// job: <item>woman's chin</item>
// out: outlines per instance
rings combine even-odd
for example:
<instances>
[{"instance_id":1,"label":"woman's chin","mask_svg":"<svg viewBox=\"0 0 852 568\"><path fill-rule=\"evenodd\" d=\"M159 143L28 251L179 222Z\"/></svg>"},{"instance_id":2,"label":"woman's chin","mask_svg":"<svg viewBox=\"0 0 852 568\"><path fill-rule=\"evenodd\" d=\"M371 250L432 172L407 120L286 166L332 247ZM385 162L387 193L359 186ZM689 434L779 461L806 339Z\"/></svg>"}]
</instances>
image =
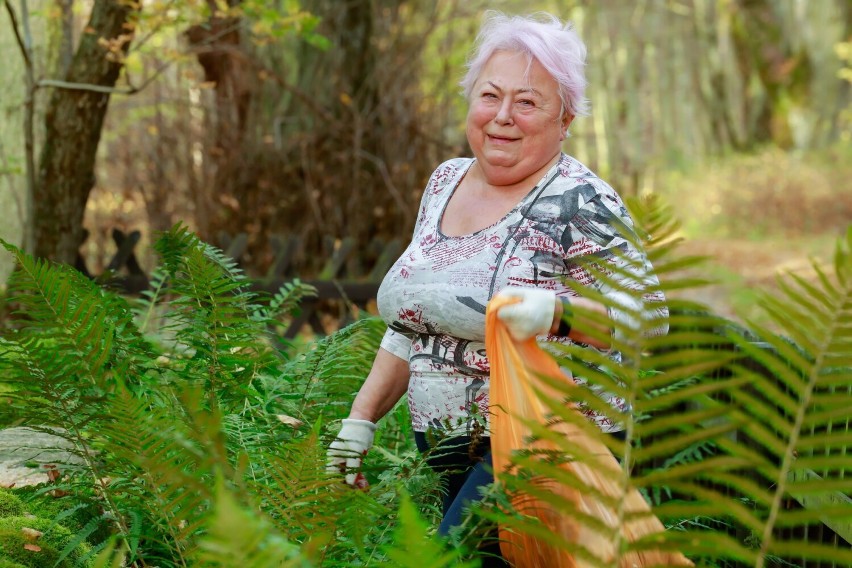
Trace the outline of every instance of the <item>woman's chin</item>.
<instances>
[{"instance_id":1,"label":"woman's chin","mask_svg":"<svg viewBox=\"0 0 852 568\"><path fill-rule=\"evenodd\" d=\"M491 167L509 168L518 164L519 160L517 156L514 152L508 152L497 149L491 149L483 153L481 160Z\"/></svg>"}]
</instances>

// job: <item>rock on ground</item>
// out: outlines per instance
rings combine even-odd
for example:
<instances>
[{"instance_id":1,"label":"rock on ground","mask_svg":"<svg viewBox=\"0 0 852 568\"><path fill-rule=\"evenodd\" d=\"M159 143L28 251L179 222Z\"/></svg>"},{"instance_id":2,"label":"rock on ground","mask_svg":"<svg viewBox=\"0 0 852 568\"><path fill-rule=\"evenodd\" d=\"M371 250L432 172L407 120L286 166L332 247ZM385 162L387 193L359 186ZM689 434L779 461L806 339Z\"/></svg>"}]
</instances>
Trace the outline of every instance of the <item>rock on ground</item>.
<instances>
[{"instance_id":1,"label":"rock on ground","mask_svg":"<svg viewBox=\"0 0 852 568\"><path fill-rule=\"evenodd\" d=\"M53 464L79 462L78 458L69 453L70 443L58 436L24 427L0 429L0 487L17 487L36 484L48 481L48 474Z\"/></svg>"}]
</instances>

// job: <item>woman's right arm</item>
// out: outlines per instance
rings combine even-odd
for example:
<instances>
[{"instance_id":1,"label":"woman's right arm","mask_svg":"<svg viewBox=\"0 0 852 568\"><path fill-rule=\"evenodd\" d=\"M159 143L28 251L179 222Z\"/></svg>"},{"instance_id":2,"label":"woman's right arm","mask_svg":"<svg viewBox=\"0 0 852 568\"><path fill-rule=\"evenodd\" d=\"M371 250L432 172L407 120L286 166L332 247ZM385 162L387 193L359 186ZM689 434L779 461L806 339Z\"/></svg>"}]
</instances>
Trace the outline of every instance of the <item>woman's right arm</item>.
<instances>
[{"instance_id":1,"label":"woman's right arm","mask_svg":"<svg viewBox=\"0 0 852 568\"><path fill-rule=\"evenodd\" d=\"M365 420L375 423L391 410L407 390L409 381L409 368L408 361L393 354L383 348L379 348L371 370L353 402L349 418Z\"/></svg>"},{"instance_id":2,"label":"woman's right arm","mask_svg":"<svg viewBox=\"0 0 852 568\"><path fill-rule=\"evenodd\" d=\"M375 423L391 410L407 390L409 379L409 367L407 358L402 358L408 351L411 340L401 334L388 330L379 349L371 370L354 401L349 415L350 419L366 420ZM415 239L428 215L435 215L435 210L430 208L430 204L435 204L431 198L441 192L454 178L469 159L455 159L444 162L432 173L421 198L418 214L413 233Z\"/></svg>"}]
</instances>

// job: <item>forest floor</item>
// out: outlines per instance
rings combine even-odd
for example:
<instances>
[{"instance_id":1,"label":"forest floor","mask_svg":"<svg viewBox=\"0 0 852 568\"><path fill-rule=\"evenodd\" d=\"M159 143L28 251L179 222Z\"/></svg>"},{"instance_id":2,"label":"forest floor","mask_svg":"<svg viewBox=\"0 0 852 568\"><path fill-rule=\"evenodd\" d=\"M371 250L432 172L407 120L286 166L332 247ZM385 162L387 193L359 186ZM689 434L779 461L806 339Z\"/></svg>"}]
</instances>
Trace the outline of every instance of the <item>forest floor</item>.
<instances>
[{"instance_id":1,"label":"forest floor","mask_svg":"<svg viewBox=\"0 0 852 568\"><path fill-rule=\"evenodd\" d=\"M814 276L812 257L822 264L831 258L834 250L834 237L786 239L776 238L758 241L742 239L688 239L679 248L681 255L695 255L711 257L706 266L695 271L696 275L713 278L718 283L686 292L681 295L705 304L718 314L737 321L753 317L760 319L754 303L757 290L773 290L778 273L791 272L809 279ZM0 430L0 487L17 486L39 483L48 480L48 466L68 456L63 439L25 428Z\"/></svg>"}]
</instances>

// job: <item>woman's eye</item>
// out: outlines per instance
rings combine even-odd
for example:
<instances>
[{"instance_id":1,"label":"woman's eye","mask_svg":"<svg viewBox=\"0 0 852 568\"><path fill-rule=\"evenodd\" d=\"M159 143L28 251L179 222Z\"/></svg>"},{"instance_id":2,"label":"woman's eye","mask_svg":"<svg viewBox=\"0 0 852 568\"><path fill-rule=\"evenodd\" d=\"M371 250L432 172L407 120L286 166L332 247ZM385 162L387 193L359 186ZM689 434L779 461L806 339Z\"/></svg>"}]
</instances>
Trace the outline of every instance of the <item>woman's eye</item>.
<instances>
[{"instance_id":1,"label":"woman's eye","mask_svg":"<svg viewBox=\"0 0 852 568\"><path fill-rule=\"evenodd\" d=\"M495 94L487 92L482 94L483 98L490 99L495 99L497 98Z\"/></svg>"},{"instance_id":2,"label":"woman's eye","mask_svg":"<svg viewBox=\"0 0 852 568\"><path fill-rule=\"evenodd\" d=\"M526 99L523 99L518 101L518 102L521 106L530 107L534 106L534 102L530 100Z\"/></svg>"}]
</instances>

